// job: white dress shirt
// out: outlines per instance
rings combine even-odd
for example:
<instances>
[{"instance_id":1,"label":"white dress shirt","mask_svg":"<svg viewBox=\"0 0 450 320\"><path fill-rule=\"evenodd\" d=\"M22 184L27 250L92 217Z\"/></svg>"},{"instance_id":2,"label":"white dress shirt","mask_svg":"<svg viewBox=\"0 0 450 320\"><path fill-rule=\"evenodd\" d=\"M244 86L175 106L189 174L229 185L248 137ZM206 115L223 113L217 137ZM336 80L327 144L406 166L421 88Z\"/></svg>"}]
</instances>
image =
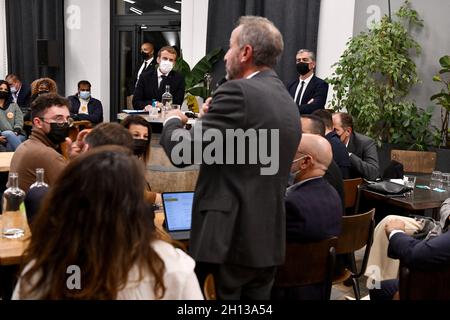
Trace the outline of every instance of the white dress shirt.
<instances>
[{"instance_id":1,"label":"white dress shirt","mask_svg":"<svg viewBox=\"0 0 450 320\"><path fill-rule=\"evenodd\" d=\"M295 101L297 101L297 99L301 86L302 81L305 82L303 88L302 93L301 91L300 101L299 99L300 103L298 104L301 104L302 99L308 85L314 75L314 73L307 78L303 80L301 78L300 80L295 93L294 100Z\"/></svg>"}]
</instances>

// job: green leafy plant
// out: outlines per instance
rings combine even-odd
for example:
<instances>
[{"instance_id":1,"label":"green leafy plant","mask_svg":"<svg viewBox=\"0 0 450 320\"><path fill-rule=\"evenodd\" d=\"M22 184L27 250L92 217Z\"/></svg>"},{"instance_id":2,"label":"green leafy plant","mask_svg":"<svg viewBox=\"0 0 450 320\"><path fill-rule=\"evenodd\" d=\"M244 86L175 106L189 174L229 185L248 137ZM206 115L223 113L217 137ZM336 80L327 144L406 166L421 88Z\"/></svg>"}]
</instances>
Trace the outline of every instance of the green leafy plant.
<instances>
[{"instance_id":1,"label":"green leafy plant","mask_svg":"<svg viewBox=\"0 0 450 320\"><path fill-rule=\"evenodd\" d=\"M178 58L175 69L179 72L182 73L185 79L185 98L187 101L188 106L196 105L192 108L198 108L196 101L195 96L199 96L205 99L210 95L210 93L205 83L205 77L212 72L214 64L223 57L223 51L221 48L217 48L206 55L191 69L188 63L181 57Z\"/></svg>"},{"instance_id":2,"label":"green leafy plant","mask_svg":"<svg viewBox=\"0 0 450 320\"><path fill-rule=\"evenodd\" d=\"M439 62L441 66L441 69L438 74L434 76L433 81L440 82L445 86L441 91L441 92L436 94L431 97L431 100L435 102L442 107L441 114L442 126L440 130L440 136L443 146L449 146L450 144L449 120L450 108L450 56L447 55L440 58Z\"/></svg>"},{"instance_id":3,"label":"green leafy plant","mask_svg":"<svg viewBox=\"0 0 450 320\"><path fill-rule=\"evenodd\" d=\"M346 50L335 65L335 71L327 81L333 85L334 93L332 101L332 107L336 112L345 108L355 119L355 130L376 139L379 145L383 142L395 143L407 147L417 149L425 149L427 144L432 143L433 138L430 131L431 112L418 109L414 103L404 100L412 86L419 82L416 70L416 66L410 55L411 53L420 54L421 50L420 46L409 34L410 28L423 28L423 23L416 11L410 8L409 1L405 2L395 14L396 22L385 15L379 23L374 24L368 32L362 32L348 41ZM422 124L424 130L414 126Z\"/></svg>"}]
</instances>

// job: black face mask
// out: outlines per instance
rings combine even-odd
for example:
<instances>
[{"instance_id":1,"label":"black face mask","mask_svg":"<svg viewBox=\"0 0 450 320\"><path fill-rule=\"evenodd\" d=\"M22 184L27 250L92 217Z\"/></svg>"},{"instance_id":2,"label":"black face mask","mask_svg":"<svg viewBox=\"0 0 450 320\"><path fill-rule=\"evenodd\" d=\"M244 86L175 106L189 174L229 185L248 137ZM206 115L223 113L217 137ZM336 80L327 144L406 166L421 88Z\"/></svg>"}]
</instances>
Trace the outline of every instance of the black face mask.
<instances>
[{"instance_id":1,"label":"black face mask","mask_svg":"<svg viewBox=\"0 0 450 320\"><path fill-rule=\"evenodd\" d=\"M148 140L142 139L133 139L134 145L134 154L139 157L143 157L146 153L149 142Z\"/></svg>"},{"instance_id":2,"label":"black face mask","mask_svg":"<svg viewBox=\"0 0 450 320\"><path fill-rule=\"evenodd\" d=\"M9 96L9 92L0 91L0 99L6 100Z\"/></svg>"},{"instance_id":3,"label":"black face mask","mask_svg":"<svg viewBox=\"0 0 450 320\"><path fill-rule=\"evenodd\" d=\"M145 52L141 52L141 57L145 60L151 59L150 58L150 54Z\"/></svg>"},{"instance_id":4,"label":"black face mask","mask_svg":"<svg viewBox=\"0 0 450 320\"><path fill-rule=\"evenodd\" d=\"M309 63L300 62L296 64L296 66L297 72L301 75L305 75L310 71L309 67Z\"/></svg>"},{"instance_id":5,"label":"black face mask","mask_svg":"<svg viewBox=\"0 0 450 320\"><path fill-rule=\"evenodd\" d=\"M39 91L38 94L40 96L44 94L46 94L50 92L47 90L42 90L44 91Z\"/></svg>"},{"instance_id":6,"label":"black face mask","mask_svg":"<svg viewBox=\"0 0 450 320\"><path fill-rule=\"evenodd\" d=\"M58 124L54 123L50 123L50 127L51 127L50 131L47 135L47 136L50 140L52 142L55 144L59 144L65 141L65 138L68 137L69 133L69 123L65 123L61 128Z\"/></svg>"}]
</instances>

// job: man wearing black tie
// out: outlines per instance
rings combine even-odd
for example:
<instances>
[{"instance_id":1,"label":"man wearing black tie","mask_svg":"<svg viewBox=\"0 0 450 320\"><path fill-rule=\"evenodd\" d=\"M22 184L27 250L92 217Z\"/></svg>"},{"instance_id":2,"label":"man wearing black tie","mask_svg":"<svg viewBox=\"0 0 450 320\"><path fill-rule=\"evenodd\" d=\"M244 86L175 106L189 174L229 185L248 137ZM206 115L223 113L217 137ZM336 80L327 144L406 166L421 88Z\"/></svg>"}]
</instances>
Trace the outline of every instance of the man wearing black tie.
<instances>
[{"instance_id":1,"label":"man wearing black tie","mask_svg":"<svg viewBox=\"0 0 450 320\"><path fill-rule=\"evenodd\" d=\"M290 83L287 88L289 92L294 99L298 106L300 114L310 114L319 109L323 109L326 102L328 91L328 84L324 81L314 75L314 70L316 65L315 56L312 51L306 49L302 49L297 52L296 59L296 67L300 77Z\"/></svg>"},{"instance_id":2,"label":"man wearing black tie","mask_svg":"<svg viewBox=\"0 0 450 320\"><path fill-rule=\"evenodd\" d=\"M158 67L149 72L142 73L139 79L134 92L133 103L134 109L145 109L145 107L151 106L152 100L154 99L160 102L163 94L165 91L166 85L170 85L170 92L173 97L173 104L182 104L184 100L185 83L182 74L173 70L177 57L177 52L173 47L167 46L160 49L157 59Z\"/></svg>"},{"instance_id":3,"label":"man wearing black tie","mask_svg":"<svg viewBox=\"0 0 450 320\"><path fill-rule=\"evenodd\" d=\"M156 59L154 59L154 45L149 42L144 42L141 46L141 50L140 54L143 61L137 70L133 77L127 84L127 100L128 100L131 108L131 102L133 98L133 93L140 77L142 73L149 72L155 69L156 65Z\"/></svg>"}]
</instances>

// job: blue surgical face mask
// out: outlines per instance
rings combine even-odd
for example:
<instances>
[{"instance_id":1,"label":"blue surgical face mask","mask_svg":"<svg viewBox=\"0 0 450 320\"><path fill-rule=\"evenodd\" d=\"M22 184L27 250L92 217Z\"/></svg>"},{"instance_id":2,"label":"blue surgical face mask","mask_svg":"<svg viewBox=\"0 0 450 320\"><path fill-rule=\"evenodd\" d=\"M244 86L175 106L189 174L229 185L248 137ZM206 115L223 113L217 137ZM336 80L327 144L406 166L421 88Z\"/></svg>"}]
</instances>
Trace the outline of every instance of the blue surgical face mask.
<instances>
[{"instance_id":1,"label":"blue surgical face mask","mask_svg":"<svg viewBox=\"0 0 450 320\"><path fill-rule=\"evenodd\" d=\"M17 91L16 87L15 86L11 86L10 89L11 93L15 94Z\"/></svg>"},{"instance_id":2,"label":"blue surgical face mask","mask_svg":"<svg viewBox=\"0 0 450 320\"><path fill-rule=\"evenodd\" d=\"M80 98L86 100L88 100L90 97L90 91L80 91L79 94Z\"/></svg>"}]
</instances>

